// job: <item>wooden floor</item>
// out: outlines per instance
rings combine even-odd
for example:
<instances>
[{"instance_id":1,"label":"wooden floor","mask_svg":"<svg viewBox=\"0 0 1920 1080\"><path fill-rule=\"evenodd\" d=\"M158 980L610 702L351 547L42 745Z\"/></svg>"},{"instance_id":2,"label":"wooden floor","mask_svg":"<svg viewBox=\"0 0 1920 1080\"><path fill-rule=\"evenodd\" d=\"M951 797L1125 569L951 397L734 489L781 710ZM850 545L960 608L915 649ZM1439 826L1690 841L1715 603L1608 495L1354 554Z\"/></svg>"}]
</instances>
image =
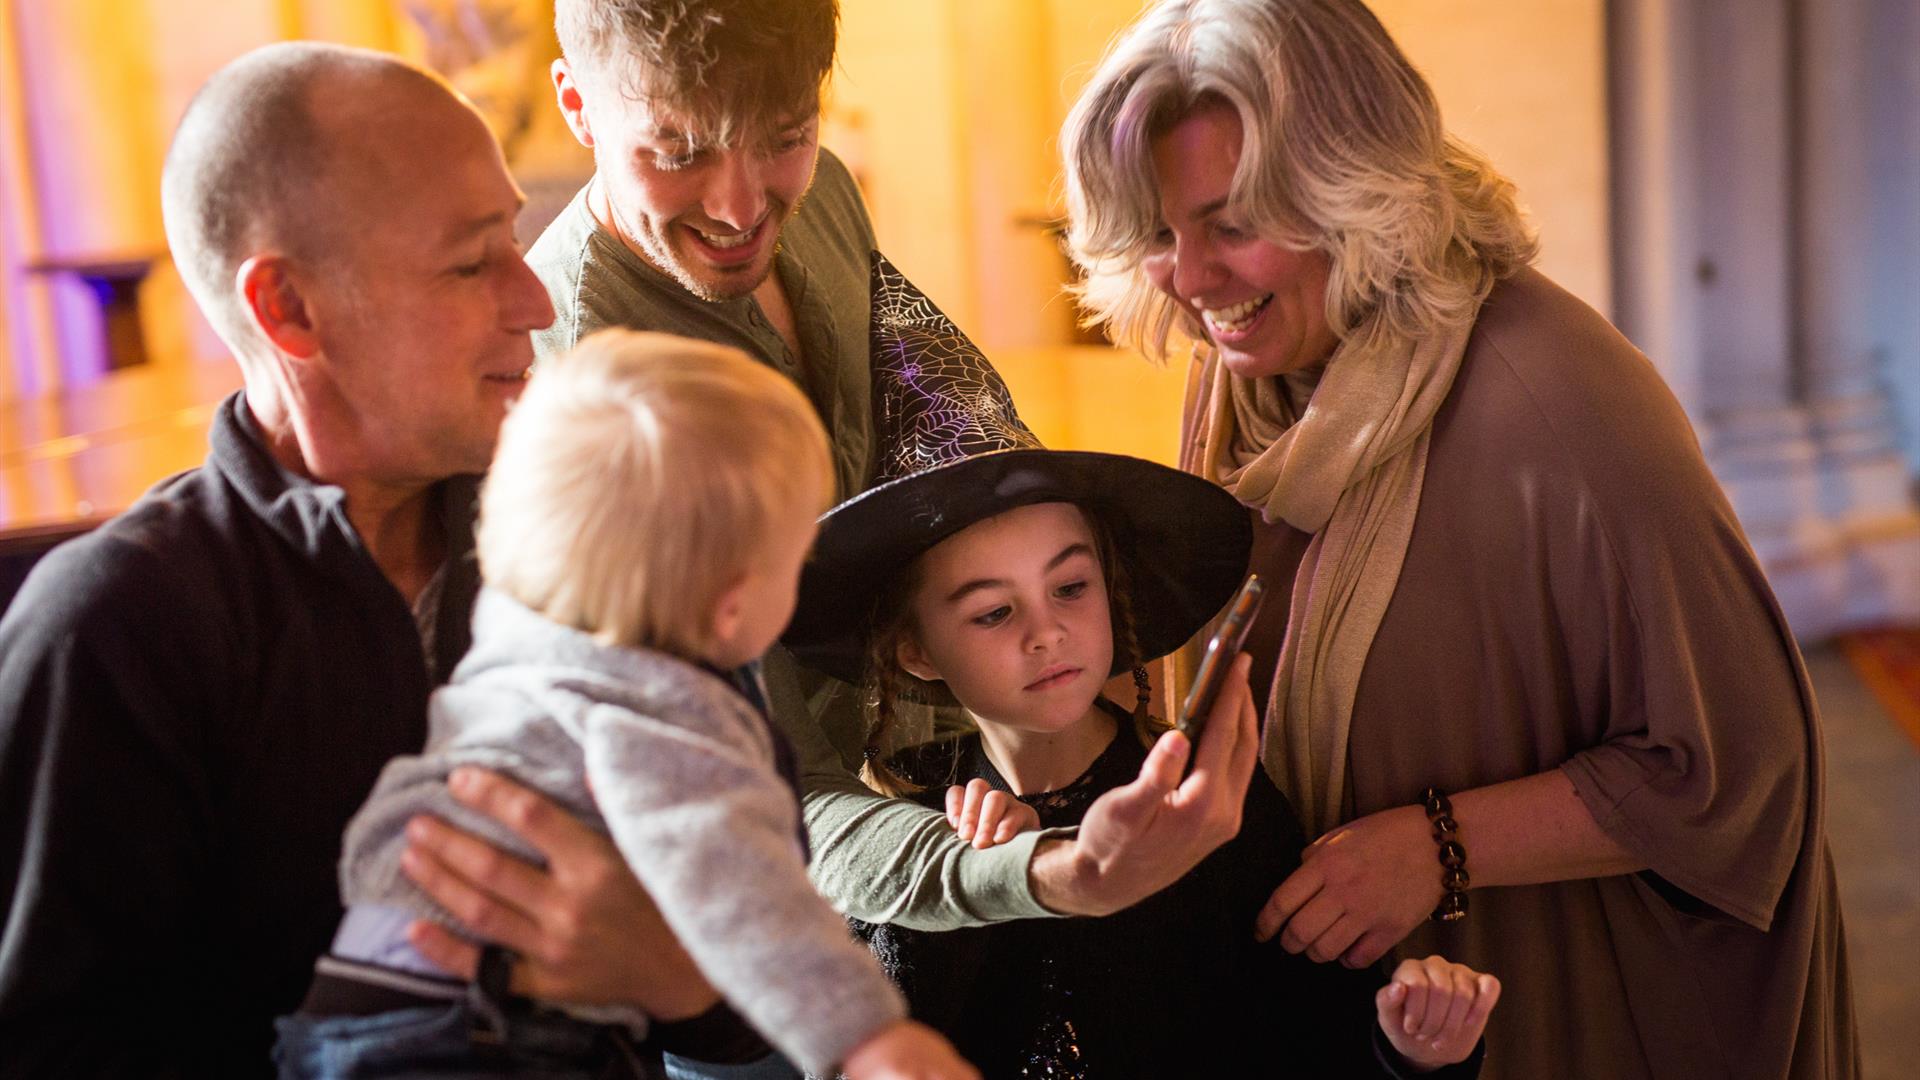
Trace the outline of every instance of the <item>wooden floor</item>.
<instances>
[{"instance_id":1,"label":"wooden floor","mask_svg":"<svg viewBox=\"0 0 1920 1080\"><path fill-rule=\"evenodd\" d=\"M1828 765L1827 828L1838 880L1865 1067L1863 1080L1905 1080L1920 1073L1920 974L1916 974L1913 958L1920 957L1920 843L1915 842L1915 824L1920 821L1920 751L1837 646L1827 645L1808 649L1807 660L1822 716Z\"/></svg>"}]
</instances>

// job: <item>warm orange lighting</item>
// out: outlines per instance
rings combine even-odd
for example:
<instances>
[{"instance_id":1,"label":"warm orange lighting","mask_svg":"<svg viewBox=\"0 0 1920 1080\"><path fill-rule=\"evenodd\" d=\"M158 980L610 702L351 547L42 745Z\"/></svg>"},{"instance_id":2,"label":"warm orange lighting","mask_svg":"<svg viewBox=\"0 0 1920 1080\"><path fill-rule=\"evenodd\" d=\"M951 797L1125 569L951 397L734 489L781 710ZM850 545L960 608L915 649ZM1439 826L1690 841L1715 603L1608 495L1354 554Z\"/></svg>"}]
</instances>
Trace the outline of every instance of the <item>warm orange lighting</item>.
<instances>
[{"instance_id":1,"label":"warm orange lighting","mask_svg":"<svg viewBox=\"0 0 1920 1080\"><path fill-rule=\"evenodd\" d=\"M1178 362L1160 367L1124 350L1094 346L1063 346L1051 348L994 351L991 358L1006 381L1023 419L1046 446L1057 449L1095 450L1133 455L1171 466L1177 464L1179 415L1183 402L1185 364Z\"/></svg>"},{"instance_id":2,"label":"warm orange lighting","mask_svg":"<svg viewBox=\"0 0 1920 1080\"><path fill-rule=\"evenodd\" d=\"M88 449L93 443L88 437L76 435L53 439L32 448L26 457L31 461L43 461L69 457Z\"/></svg>"}]
</instances>

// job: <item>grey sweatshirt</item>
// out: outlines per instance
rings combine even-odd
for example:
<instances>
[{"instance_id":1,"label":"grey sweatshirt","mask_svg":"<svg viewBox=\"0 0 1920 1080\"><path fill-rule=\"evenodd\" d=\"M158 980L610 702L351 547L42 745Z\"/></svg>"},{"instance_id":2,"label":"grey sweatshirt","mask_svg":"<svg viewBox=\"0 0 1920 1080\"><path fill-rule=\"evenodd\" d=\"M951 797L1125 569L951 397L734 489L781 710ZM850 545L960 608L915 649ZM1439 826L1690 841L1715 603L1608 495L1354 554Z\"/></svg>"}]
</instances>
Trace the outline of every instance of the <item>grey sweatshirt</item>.
<instances>
[{"instance_id":1,"label":"grey sweatshirt","mask_svg":"<svg viewBox=\"0 0 1920 1080\"><path fill-rule=\"evenodd\" d=\"M444 784L453 767L470 764L498 771L547 794L586 823L609 834L677 937L717 990L778 1049L808 1070L824 1073L878 1028L906 1014L899 994L808 880L794 796L777 771L772 731L753 705L720 677L677 658L645 650L602 645L583 633L550 622L504 595L486 590L475 607L473 648L431 702L427 750L391 761L345 834L340 887L345 904L398 905L445 922L453 921L399 870L406 821L429 812L533 861L539 856L503 826L456 803Z\"/></svg>"}]
</instances>

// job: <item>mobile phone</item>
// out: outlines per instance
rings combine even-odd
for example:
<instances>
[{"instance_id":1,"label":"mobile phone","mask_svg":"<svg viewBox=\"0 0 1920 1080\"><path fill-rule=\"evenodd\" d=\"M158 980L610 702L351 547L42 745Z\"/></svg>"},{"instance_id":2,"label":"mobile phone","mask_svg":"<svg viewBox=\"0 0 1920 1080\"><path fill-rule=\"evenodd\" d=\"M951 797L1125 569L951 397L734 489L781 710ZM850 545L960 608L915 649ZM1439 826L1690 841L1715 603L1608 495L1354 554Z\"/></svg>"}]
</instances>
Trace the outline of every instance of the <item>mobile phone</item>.
<instances>
[{"instance_id":1,"label":"mobile phone","mask_svg":"<svg viewBox=\"0 0 1920 1080\"><path fill-rule=\"evenodd\" d=\"M1248 633L1261 605L1265 584L1257 573L1250 573L1247 577L1227 609L1202 658L1192 686L1182 705L1176 728L1197 744L1209 714L1234 660L1242 650Z\"/></svg>"}]
</instances>

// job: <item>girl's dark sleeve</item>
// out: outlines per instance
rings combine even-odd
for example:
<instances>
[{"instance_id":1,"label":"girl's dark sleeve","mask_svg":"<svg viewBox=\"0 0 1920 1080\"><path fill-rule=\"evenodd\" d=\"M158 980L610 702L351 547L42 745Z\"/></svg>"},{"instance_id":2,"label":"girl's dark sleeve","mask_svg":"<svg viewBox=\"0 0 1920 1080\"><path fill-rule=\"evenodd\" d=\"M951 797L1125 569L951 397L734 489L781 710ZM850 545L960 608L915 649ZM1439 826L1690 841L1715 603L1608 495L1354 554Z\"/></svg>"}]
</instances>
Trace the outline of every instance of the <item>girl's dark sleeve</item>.
<instances>
[{"instance_id":1,"label":"girl's dark sleeve","mask_svg":"<svg viewBox=\"0 0 1920 1080\"><path fill-rule=\"evenodd\" d=\"M1250 1003L1247 1031L1271 1034L1276 1064L1284 1065L1288 1075L1320 1077L1373 1077L1394 1080L1469 1080L1478 1076L1485 1049L1483 1042L1465 1062L1430 1072L1418 1072L1396 1052L1378 1025L1374 996L1389 978L1384 964L1354 971L1336 962L1322 964L1284 950L1278 936L1264 944L1253 941L1253 920L1274 889L1299 865L1304 842L1301 826L1284 796L1257 773L1246 803L1242 833L1224 849L1232 878L1230 907L1244 915L1247 950L1240 977L1242 998Z\"/></svg>"},{"instance_id":2,"label":"girl's dark sleeve","mask_svg":"<svg viewBox=\"0 0 1920 1080\"><path fill-rule=\"evenodd\" d=\"M1375 1077L1393 1080L1472 1080L1479 1075L1484 1056L1484 1039L1463 1062L1429 1072L1416 1071L1394 1048L1378 1024L1374 995L1389 979L1385 964L1354 970L1336 963L1318 964L1303 955L1288 954L1276 940L1261 945L1261 982L1272 990L1263 1010L1280 1039L1275 1043L1285 1062L1303 1075L1321 1077Z\"/></svg>"}]
</instances>

